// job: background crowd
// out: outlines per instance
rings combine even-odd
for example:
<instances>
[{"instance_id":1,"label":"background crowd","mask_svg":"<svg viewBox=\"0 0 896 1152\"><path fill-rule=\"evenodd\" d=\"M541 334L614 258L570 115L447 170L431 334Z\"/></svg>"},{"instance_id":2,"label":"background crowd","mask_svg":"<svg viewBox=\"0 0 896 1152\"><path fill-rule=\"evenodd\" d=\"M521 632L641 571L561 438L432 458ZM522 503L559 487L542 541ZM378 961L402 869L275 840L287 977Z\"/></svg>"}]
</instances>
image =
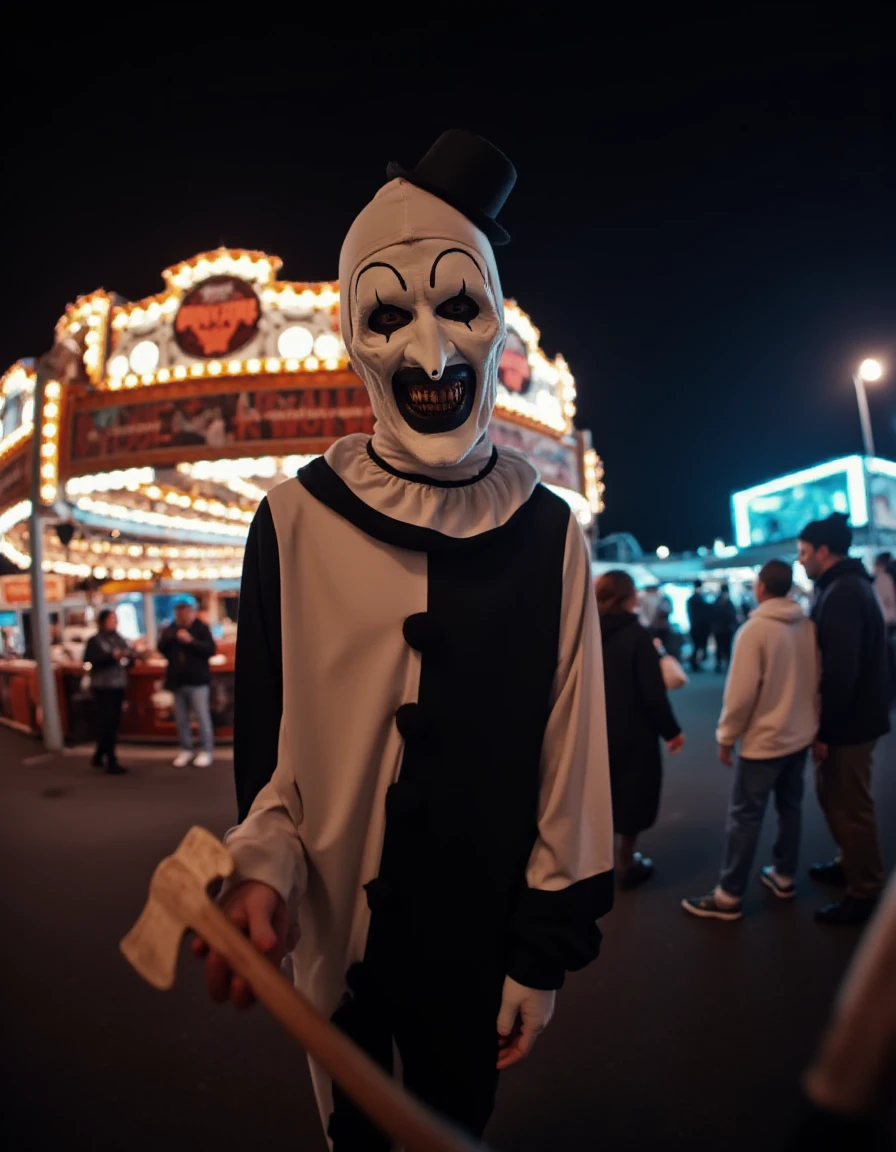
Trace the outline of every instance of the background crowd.
<instances>
[{"instance_id":1,"label":"background crowd","mask_svg":"<svg viewBox=\"0 0 896 1152\"><path fill-rule=\"evenodd\" d=\"M714 603L706 602L699 581L688 604L692 670L701 670L713 637L718 671L727 670L723 705L716 732L719 761L733 772L717 883L704 895L683 898L682 907L690 916L721 921L740 920L769 799L774 798L778 828L771 861L760 868L758 879L776 900L793 900L799 865L805 768L811 756L816 794L837 851L831 860L809 866L808 876L838 897L816 908L815 921L831 927L875 922L850 971L825 1040L807 1076L801 1117L786 1147L853 1150L889 1147L875 1117L896 1067L896 878L884 903L885 875L871 783L875 746L890 729L890 709L896 694L896 568L889 553L876 557L873 575L849 553L853 537L845 516L835 515L806 525L799 538L799 561L815 588L808 615L793 595L793 567L780 559L765 563L755 583L755 608L739 614L724 586ZM618 887L625 891L651 878L654 862L634 849L637 838L655 823L662 791L662 742L674 756L685 740L671 706L662 669L664 628L660 597L646 626L632 579L622 570L602 574L595 587L602 628Z\"/></svg>"},{"instance_id":2,"label":"background crowd","mask_svg":"<svg viewBox=\"0 0 896 1152\"><path fill-rule=\"evenodd\" d=\"M210 704L211 675L209 661L216 654L217 646L208 623L199 617L197 599L184 593L173 600L174 618L159 635L158 651L168 660L162 690L155 695L154 703L161 709L173 709L180 748L173 762L175 767L183 768L191 764L198 768L208 767L213 763L214 735ZM82 686L84 694L92 698L97 743L91 765L112 775L124 775L128 771L117 759L117 746L123 706L127 690L128 668L146 655L145 650L134 647L118 632L118 617L112 608L103 608L97 616L97 632L87 641L84 659L87 670ZM199 752L194 745L194 722L198 733Z\"/></svg>"}]
</instances>

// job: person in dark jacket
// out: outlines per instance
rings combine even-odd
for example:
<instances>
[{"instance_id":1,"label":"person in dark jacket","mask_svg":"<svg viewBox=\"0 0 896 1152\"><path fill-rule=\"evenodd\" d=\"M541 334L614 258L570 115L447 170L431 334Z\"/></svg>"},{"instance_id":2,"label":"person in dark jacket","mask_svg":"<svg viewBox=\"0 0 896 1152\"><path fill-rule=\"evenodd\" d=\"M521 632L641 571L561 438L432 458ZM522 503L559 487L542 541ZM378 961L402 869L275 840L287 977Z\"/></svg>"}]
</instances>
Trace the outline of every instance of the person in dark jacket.
<instances>
[{"instance_id":1,"label":"person in dark jacket","mask_svg":"<svg viewBox=\"0 0 896 1152\"><path fill-rule=\"evenodd\" d=\"M721 673L726 671L730 662L733 638L738 626L738 614L730 596L729 584L723 583L718 596L711 607L711 622L716 652L716 671Z\"/></svg>"},{"instance_id":2,"label":"person in dark jacket","mask_svg":"<svg viewBox=\"0 0 896 1152\"><path fill-rule=\"evenodd\" d=\"M137 656L126 640L117 632L118 620L115 611L105 607L98 613L98 631L90 637L85 648L84 661L89 666L90 688L96 707L97 744L91 763L94 768L105 768L106 774L121 775L128 771L117 760L116 748L123 704L127 688L128 668Z\"/></svg>"},{"instance_id":3,"label":"person in dark jacket","mask_svg":"<svg viewBox=\"0 0 896 1152\"><path fill-rule=\"evenodd\" d=\"M711 631L711 607L703 595L703 583L699 579L694 582L694 592L687 602L687 608L692 646L690 662L692 670L696 672L701 670L705 659L708 642Z\"/></svg>"},{"instance_id":4,"label":"person in dark jacket","mask_svg":"<svg viewBox=\"0 0 896 1152\"><path fill-rule=\"evenodd\" d=\"M860 560L848 558L852 535L846 516L836 514L806 526L799 538L799 559L810 579L815 581L816 598L811 613L817 629L822 668L820 729L814 749L818 800L840 851L836 860L810 868L810 876L817 881L847 888L845 898L816 911L816 919L826 924L854 924L866 921L872 914L885 881L871 786L871 766L876 741L889 731L889 680L884 623L870 577Z\"/></svg>"},{"instance_id":5,"label":"person in dark jacket","mask_svg":"<svg viewBox=\"0 0 896 1152\"><path fill-rule=\"evenodd\" d=\"M192 596L184 595L174 599L175 619L163 632L158 642L159 651L168 659L168 669L164 686L175 695L175 714L181 750L174 761L174 766L180 768L192 763L197 767L208 767L213 761L213 729L210 710L210 691L211 677L208 660L216 653L216 644L208 626L197 617L197 601ZM192 715L197 719L201 749L198 755L194 753L192 731Z\"/></svg>"},{"instance_id":6,"label":"person in dark jacket","mask_svg":"<svg viewBox=\"0 0 896 1152\"><path fill-rule=\"evenodd\" d=\"M596 582L596 594L601 623L617 877L620 888L631 888L650 878L654 870L653 862L635 850L638 835L653 825L658 812L662 779L662 759L658 738L665 740L670 752L676 756L684 744L684 736L671 708L662 675L659 655L648 630L641 625L637 616L638 602L634 582L625 571L615 570L604 573Z\"/></svg>"}]
</instances>

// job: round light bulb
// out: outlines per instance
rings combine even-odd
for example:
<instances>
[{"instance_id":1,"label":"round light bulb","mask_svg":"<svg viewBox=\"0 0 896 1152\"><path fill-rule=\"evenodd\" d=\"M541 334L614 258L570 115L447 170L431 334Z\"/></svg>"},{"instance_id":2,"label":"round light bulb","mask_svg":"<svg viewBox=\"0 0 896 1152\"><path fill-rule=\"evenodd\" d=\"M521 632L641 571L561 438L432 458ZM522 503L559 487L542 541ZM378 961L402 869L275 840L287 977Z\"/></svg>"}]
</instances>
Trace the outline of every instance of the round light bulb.
<instances>
[{"instance_id":1,"label":"round light bulb","mask_svg":"<svg viewBox=\"0 0 896 1152\"><path fill-rule=\"evenodd\" d=\"M334 334L328 333L323 333L316 338L314 345L314 353L319 359L324 360L337 358L341 349L341 345L339 340Z\"/></svg>"},{"instance_id":2,"label":"round light bulb","mask_svg":"<svg viewBox=\"0 0 896 1152\"><path fill-rule=\"evenodd\" d=\"M280 356L284 358L302 360L311 353L314 346L314 338L309 329L299 325L295 325L286 328L279 334L277 348Z\"/></svg>"},{"instance_id":3,"label":"round light bulb","mask_svg":"<svg viewBox=\"0 0 896 1152\"><path fill-rule=\"evenodd\" d=\"M122 378L129 372L129 361L127 356L120 354L111 358L107 364L107 372L110 377L117 378Z\"/></svg>"},{"instance_id":4,"label":"round light bulb","mask_svg":"<svg viewBox=\"0 0 896 1152\"><path fill-rule=\"evenodd\" d=\"M879 380L883 374L883 370L880 362L873 358L869 358L862 361L859 367L859 374L862 380L866 382L875 382Z\"/></svg>"}]
</instances>

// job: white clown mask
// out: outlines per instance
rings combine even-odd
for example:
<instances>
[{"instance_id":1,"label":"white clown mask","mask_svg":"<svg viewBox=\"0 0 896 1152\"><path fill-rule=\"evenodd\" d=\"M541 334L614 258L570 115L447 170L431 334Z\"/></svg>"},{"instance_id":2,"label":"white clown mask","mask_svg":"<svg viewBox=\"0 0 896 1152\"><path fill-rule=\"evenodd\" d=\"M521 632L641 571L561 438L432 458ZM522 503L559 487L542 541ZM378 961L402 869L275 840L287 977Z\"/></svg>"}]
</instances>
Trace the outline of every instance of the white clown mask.
<instances>
[{"instance_id":1,"label":"white clown mask","mask_svg":"<svg viewBox=\"0 0 896 1152\"><path fill-rule=\"evenodd\" d=\"M498 366L505 342L503 297L490 240L468 219L444 201L400 178L387 183L353 222L342 247L339 266L341 331L354 367L366 384L377 423L412 456L429 467L449 466L463 461L486 432L495 404Z\"/></svg>"}]
</instances>

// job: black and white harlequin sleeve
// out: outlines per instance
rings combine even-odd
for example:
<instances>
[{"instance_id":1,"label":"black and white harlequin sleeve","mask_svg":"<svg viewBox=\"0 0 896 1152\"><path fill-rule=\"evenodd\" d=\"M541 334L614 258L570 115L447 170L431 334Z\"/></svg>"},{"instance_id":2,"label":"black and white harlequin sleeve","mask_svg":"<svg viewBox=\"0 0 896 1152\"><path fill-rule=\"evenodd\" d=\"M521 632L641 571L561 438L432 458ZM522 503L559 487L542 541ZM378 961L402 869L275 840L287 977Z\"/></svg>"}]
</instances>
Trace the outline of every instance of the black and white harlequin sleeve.
<instances>
[{"instance_id":1,"label":"black and white harlequin sleeve","mask_svg":"<svg viewBox=\"0 0 896 1152\"><path fill-rule=\"evenodd\" d=\"M246 545L240 593L236 654L234 700L234 768L239 820L245 819L258 793L271 778L277 763L279 736L283 705L279 555L276 532L269 504L265 498L260 505L250 528Z\"/></svg>"},{"instance_id":2,"label":"black and white harlequin sleeve","mask_svg":"<svg viewBox=\"0 0 896 1152\"><path fill-rule=\"evenodd\" d=\"M269 504L264 499L255 515L247 541L241 587L236 658L234 716L234 764L239 823L227 832L224 839L234 860L235 870L222 890L222 894L243 880L261 881L276 890L288 904L291 922L295 922L298 906L307 885L307 866L298 828L302 818L301 800L294 786L278 790L274 775L278 765L279 734L283 710L283 690L279 555L275 527Z\"/></svg>"},{"instance_id":3,"label":"black and white harlequin sleeve","mask_svg":"<svg viewBox=\"0 0 896 1152\"><path fill-rule=\"evenodd\" d=\"M566 544L559 655L542 755L537 839L528 864L525 887L518 897L513 924L513 942L508 974L519 983L539 990L560 988L566 972L582 968L598 955L602 935L595 921L613 907L613 870L612 823L601 642L587 546L576 520L571 515Z\"/></svg>"}]
</instances>

